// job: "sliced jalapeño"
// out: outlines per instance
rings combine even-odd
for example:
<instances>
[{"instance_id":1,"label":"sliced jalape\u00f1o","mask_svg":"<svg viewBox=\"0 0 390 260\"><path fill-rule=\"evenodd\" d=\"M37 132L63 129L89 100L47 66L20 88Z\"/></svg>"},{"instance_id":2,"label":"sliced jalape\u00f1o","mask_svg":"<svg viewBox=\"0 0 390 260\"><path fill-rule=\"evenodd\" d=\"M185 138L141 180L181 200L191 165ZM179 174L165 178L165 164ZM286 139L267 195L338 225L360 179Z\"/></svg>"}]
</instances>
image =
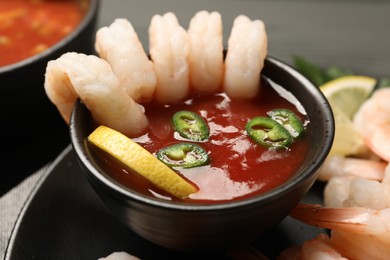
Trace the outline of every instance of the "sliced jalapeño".
<instances>
[{"instance_id":1,"label":"sliced jalape\u00f1o","mask_svg":"<svg viewBox=\"0 0 390 260\"><path fill-rule=\"evenodd\" d=\"M276 121L271 118L267 117L255 117L248 122L245 127L246 131L251 138L257 143L265 147L281 148L286 148L292 143L293 139L292 135L288 132L289 131Z\"/></svg>"},{"instance_id":2,"label":"sliced jalape\u00f1o","mask_svg":"<svg viewBox=\"0 0 390 260\"><path fill-rule=\"evenodd\" d=\"M191 168L200 166L205 165L209 163L209 157L207 152L203 148L198 145L191 143L178 143L163 148L159 150L156 155L158 159L163 162L167 165L171 167Z\"/></svg>"},{"instance_id":3,"label":"sliced jalape\u00f1o","mask_svg":"<svg viewBox=\"0 0 390 260\"><path fill-rule=\"evenodd\" d=\"M288 109L276 109L272 110L267 113L269 117L270 117L286 128L293 137L296 138L300 137L304 132L304 127L300 119L295 113Z\"/></svg>"},{"instance_id":4,"label":"sliced jalape\u00f1o","mask_svg":"<svg viewBox=\"0 0 390 260\"><path fill-rule=\"evenodd\" d=\"M172 121L175 129L182 137L190 140L197 141L203 141L209 138L209 130L207 125L202 117L195 113L190 111L179 111L174 114Z\"/></svg>"}]
</instances>

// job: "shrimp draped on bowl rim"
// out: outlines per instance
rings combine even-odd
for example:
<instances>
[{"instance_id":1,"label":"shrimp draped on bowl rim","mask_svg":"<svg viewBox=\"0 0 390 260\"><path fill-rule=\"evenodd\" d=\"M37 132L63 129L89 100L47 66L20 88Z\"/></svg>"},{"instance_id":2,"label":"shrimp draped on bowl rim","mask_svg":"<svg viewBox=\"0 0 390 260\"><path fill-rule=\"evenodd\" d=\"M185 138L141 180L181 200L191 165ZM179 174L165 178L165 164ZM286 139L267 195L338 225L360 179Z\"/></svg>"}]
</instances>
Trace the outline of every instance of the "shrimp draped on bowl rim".
<instances>
[{"instance_id":1,"label":"shrimp draped on bowl rim","mask_svg":"<svg viewBox=\"0 0 390 260\"><path fill-rule=\"evenodd\" d=\"M217 12L200 11L193 16L187 31L180 25L176 16L172 12L152 16L149 28L149 40L150 60L146 53L131 23L126 19L117 19L109 26L100 28L96 34L95 48L98 56L75 53L67 53L55 60L50 61L47 66L44 85L47 96L58 109L67 124L75 102L78 98L86 105L95 121L121 132L131 137L138 137L148 130L148 123L142 103L154 101L163 104L170 104L183 101L193 93L211 94L223 91L234 98L251 98L260 91L260 76L267 53L267 36L263 22L259 20L251 20L242 14L236 18L228 41L228 47L225 62L223 58L223 32L221 15ZM245 44L240 44L244 40Z\"/></svg>"}]
</instances>

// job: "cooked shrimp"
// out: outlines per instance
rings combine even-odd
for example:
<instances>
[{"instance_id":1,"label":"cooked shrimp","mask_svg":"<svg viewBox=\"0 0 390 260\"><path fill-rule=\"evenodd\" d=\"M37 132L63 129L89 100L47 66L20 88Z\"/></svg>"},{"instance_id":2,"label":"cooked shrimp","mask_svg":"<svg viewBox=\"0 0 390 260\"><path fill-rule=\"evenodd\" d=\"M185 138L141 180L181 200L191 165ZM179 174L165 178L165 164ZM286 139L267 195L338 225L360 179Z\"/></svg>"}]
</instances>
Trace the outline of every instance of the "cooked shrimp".
<instances>
[{"instance_id":1,"label":"cooked shrimp","mask_svg":"<svg viewBox=\"0 0 390 260\"><path fill-rule=\"evenodd\" d=\"M348 178L344 177L332 178L327 184L324 191L324 202L326 207L350 207L354 206L367 207L374 209L381 209L390 208L390 185L389 181L390 173L390 166L386 166L385 175L382 182L374 180L369 180L362 178Z\"/></svg>"},{"instance_id":2,"label":"cooked shrimp","mask_svg":"<svg viewBox=\"0 0 390 260\"><path fill-rule=\"evenodd\" d=\"M222 20L221 15L217 12L200 11L191 19L188 32L190 48L189 55L189 63L191 87L202 93L212 93L217 91L221 88L223 77L224 68L223 61L223 50L222 27Z\"/></svg>"},{"instance_id":3,"label":"cooked shrimp","mask_svg":"<svg viewBox=\"0 0 390 260\"><path fill-rule=\"evenodd\" d=\"M125 19L117 19L108 27L102 27L97 31L96 36L95 48L100 57L104 59L110 64L113 71L119 79L126 91L136 102L147 101L151 100L155 90L157 79L152 63L148 58L137 35L129 21Z\"/></svg>"},{"instance_id":4,"label":"cooked shrimp","mask_svg":"<svg viewBox=\"0 0 390 260\"><path fill-rule=\"evenodd\" d=\"M316 237L303 243L301 247L294 246L286 249L278 256L277 260L329 260L333 259L342 260L347 260L347 258L344 258L336 248L332 245L329 237L325 234L321 234Z\"/></svg>"},{"instance_id":5,"label":"cooked shrimp","mask_svg":"<svg viewBox=\"0 0 390 260\"><path fill-rule=\"evenodd\" d=\"M173 13L169 12L162 16L158 15L153 16L149 29L149 43L150 53L154 66L157 77L157 84L155 94L155 100L161 103L172 103L183 100L189 93L189 73L188 58L189 48L188 33L179 24L176 16Z\"/></svg>"},{"instance_id":6,"label":"cooked shrimp","mask_svg":"<svg viewBox=\"0 0 390 260\"><path fill-rule=\"evenodd\" d=\"M130 96L126 94L118 79L112 71L110 65L105 61L95 56L75 53L66 53L57 59L48 62L46 70L44 87L47 95L53 104L55 104L65 121L69 122L71 112L75 102L79 97L90 111L94 119L97 123L106 125L115 129L129 136L136 136L142 134L146 129L148 125L148 121L144 113L144 108L135 102Z\"/></svg>"},{"instance_id":7,"label":"cooked shrimp","mask_svg":"<svg viewBox=\"0 0 390 260\"><path fill-rule=\"evenodd\" d=\"M356 128L362 136L369 148L375 153L386 161L390 161L390 101L390 88L381 88L383 89L376 90L370 98L364 102L355 115L353 121Z\"/></svg>"},{"instance_id":8,"label":"cooked shrimp","mask_svg":"<svg viewBox=\"0 0 390 260\"><path fill-rule=\"evenodd\" d=\"M340 177L332 177L327 183L324 189L324 205L327 207L342 207L353 206L348 203L349 202L350 202L351 193L350 186L353 179L349 176L344 176Z\"/></svg>"},{"instance_id":9,"label":"cooked shrimp","mask_svg":"<svg viewBox=\"0 0 390 260\"><path fill-rule=\"evenodd\" d=\"M307 224L325 228L332 229L329 243L341 253L345 257L352 259L390 259L390 208L378 210L360 207L340 208L325 208L318 205L300 204L289 214L293 217Z\"/></svg>"},{"instance_id":10,"label":"cooked shrimp","mask_svg":"<svg viewBox=\"0 0 390 260\"><path fill-rule=\"evenodd\" d=\"M333 177L342 176L359 177L367 179L378 180L382 180L384 175L385 169L387 163L377 160L373 160L356 158L352 158L340 156L329 156L325 162L319 174L318 179L322 181L327 181Z\"/></svg>"},{"instance_id":11,"label":"cooked shrimp","mask_svg":"<svg viewBox=\"0 0 390 260\"><path fill-rule=\"evenodd\" d=\"M225 60L224 90L230 97L249 98L254 96L259 92L260 80L260 73L263 67L267 52L267 37L264 24L262 21L258 20L251 21L248 17L241 15L235 18L228 42L228 49Z\"/></svg>"},{"instance_id":12,"label":"cooked shrimp","mask_svg":"<svg viewBox=\"0 0 390 260\"><path fill-rule=\"evenodd\" d=\"M382 183L378 181L368 180L359 178L361 179L356 179L352 180L349 188L350 190L350 198L346 201L347 205L353 206L368 207L374 209L381 209L390 208L390 185Z\"/></svg>"},{"instance_id":13,"label":"cooked shrimp","mask_svg":"<svg viewBox=\"0 0 390 260\"><path fill-rule=\"evenodd\" d=\"M112 253L106 257L102 258L97 259L99 260L138 260L141 258L136 257L125 252L116 252Z\"/></svg>"}]
</instances>

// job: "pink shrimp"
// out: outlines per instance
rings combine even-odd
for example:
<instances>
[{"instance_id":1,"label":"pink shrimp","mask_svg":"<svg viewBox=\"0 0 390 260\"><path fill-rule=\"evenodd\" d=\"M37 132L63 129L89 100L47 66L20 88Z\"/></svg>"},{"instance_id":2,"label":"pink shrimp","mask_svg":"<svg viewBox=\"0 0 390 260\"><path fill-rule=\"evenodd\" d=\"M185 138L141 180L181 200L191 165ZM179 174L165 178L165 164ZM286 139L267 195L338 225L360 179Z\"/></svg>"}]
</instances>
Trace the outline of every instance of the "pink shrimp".
<instances>
[{"instance_id":1,"label":"pink shrimp","mask_svg":"<svg viewBox=\"0 0 390 260\"><path fill-rule=\"evenodd\" d=\"M239 98L249 98L254 96L259 92L260 76L267 53L267 36L263 22L259 20L251 21L248 17L241 15L235 18L233 26L228 42L228 49L225 61L224 90L229 96Z\"/></svg>"},{"instance_id":2,"label":"pink shrimp","mask_svg":"<svg viewBox=\"0 0 390 260\"><path fill-rule=\"evenodd\" d=\"M179 25L177 18L173 13L169 12L162 16L158 15L154 15L152 18L149 29L149 42L150 54L154 65L154 69L157 76L157 82L154 99L161 103L172 103L183 100L189 93L190 88L189 79L189 67L188 63L189 43L187 31Z\"/></svg>"},{"instance_id":3,"label":"pink shrimp","mask_svg":"<svg viewBox=\"0 0 390 260\"><path fill-rule=\"evenodd\" d=\"M66 53L57 59L48 62L46 70L44 87L47 95L51 101L58 109L64 120L68 123L75 101L79 98L91 112L92 116L96 122L115 129L131 137L137 136L145 132L148 125L148 121L144 113L144 108L127 95L116 76L112 71L110 66L106 61L95 56L76 53Z\"/></svg>"},{"instance_id":4,"label":"pink shrimp","mask_svg":"<svg viewBox=\"0 0 390 260\"><path fill-rule=\"evenodd\" d=\"M384 160L390 161L390 101L390 88L381 88L383 89L376 90L370 98L365 101L356 113L354 117L353 122L359 132L370 149Z\"/></svg>"},{"instance_id":5,"label":"pink shrimp","mask_svg":"<svg viewBox=\"0 0 390 260\"><path fill-rule=\"evenodd\" d=\"M328 207L349 207L353 206L368 207L374 209L379 209L390 208L390 166L387 166L384 171L384 175L380 181L363 178L339 177L331 178L327 184L324 191L324 204Z\"/></svg>"},{"instance_id":6,"label":"pink shrimp","mask_svg":"<svg viewBox=\"0 0 390 260\"><path fill-rule=\"evenodd\" d=\"M124 251L120 252L114 252L107 256L102 258L97 259L99 260L139 260L141 259L137 257L129 254L127 252L123 252Z\"/></svg>"},{"instance_id":7,"label":"pink shrimp","mask_svg":"<svg viewBox=\"0 0 390 260\"><path fill-rule=\"evenodd\" d=\"M202 93L212 93L219 90L222 84L224 68L223 59L222 19L220 14L217 12L200 11L191 19L188 32L190 47L189 60L191 87Z\"/></svg>"},{"instance_id":8,"label":"pink shrimp","mask_svg":"<svg viewBox=\"0 0 390 260\"><path fill-rule=\"evenodd\" d=\"M313 239L304 242L302 246L294 246L286 249L278 256L277 260L329 260L333 259L342 260L347 260L347 258L344 258L338 250L338 249L333 246L330 239L328 235L324 234L321 234Z\"/></svg>"},{"instance_id":9,"label":"pink shrimp","mask_svg":"<svg viewBox=\"0 0 390 260\"><path fill-rule=\"evenodd\" d=\"M353 177L359 177L367 179L376 180L382 180L384 175L385 170L387 163L379 160L375 160L367 159L338 156L337 155L328 157L323 166L318 176L318 180L324 181L328 181L334 177L346 176Z\"/></svg>"},{"instance_id":10,"label":"pink shrimp","mask_svg":"<svg viewBox=\"0 0 390 260\"><path fill-rule=\"evenodd\" d=\"M368 208L359 207L339 208L326 208L319 205L305 204L299 204L289 215L307 224L323 228L331 229L331 234L330 239L325 242L332 247L344 257L352 259L390 259L390 208L386 208L381 210L376 210ZM336 258L327 258L331 260Z\"/></svg>"},{"instance_id":11,"label":"pink shrimp","mask_svg":"<svg viewBox=\"0 0 390 260\"><path fill-rule=\"evenodd\" d=\"M120 81L121 85L125 88L126 92L137 102L142 102L152 100L155 89L157 78L152 63L148 58L138 38L137 34L129 21L125 19L116 19L110 26L100 28L96 34L95 48L101 58L105 59L110 64L113 71Z\"/></svg>"}]
</instances>

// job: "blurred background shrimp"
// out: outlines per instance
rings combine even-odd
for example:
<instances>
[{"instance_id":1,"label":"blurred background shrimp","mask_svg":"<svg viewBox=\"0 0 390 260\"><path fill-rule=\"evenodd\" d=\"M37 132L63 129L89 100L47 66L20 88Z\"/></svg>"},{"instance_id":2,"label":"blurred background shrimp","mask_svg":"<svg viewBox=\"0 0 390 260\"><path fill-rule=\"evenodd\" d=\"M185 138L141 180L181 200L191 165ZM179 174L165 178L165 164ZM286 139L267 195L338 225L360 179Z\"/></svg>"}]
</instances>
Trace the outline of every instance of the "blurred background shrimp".
<instances>
[{"instance_id":1,"label":"blurred background shrimp","mask_svg":"<svg viewBox=\"0 0 390 260\"><path fill-rule=\"evenodd\" d=\"M190 80L192 88L201 93L213 93L221 89L224 71L223 56L223 36L222 19L220 13L214 12L201 11L196 13L189 23L188 33L190 46L189 57Z\"/></svg>"},{"instance_id":2,"label":"blurred background shrimp","mask_svg":"<svg viewBox=\"0 0 390 260\"><path fill-rule=\"evenodd\" d=\"M354 125L361 135L369 148L375 153L383 159L390 162L390 92L390 88L382 88L375 91L371 97L365 101L356 113L353 120Z\"/></svg>"},{"instance_id":3,"label":"blurred background shrimp","mask_svg":"<svg viewBox=\"0 0 390 260\"><path fill-rule=\"evenodd\" d=\"M355 206L366 207L373 209L381 209L390 208L390 166L387 166L384 172L384 176L381 181L375 180L371 180L364 178L352 178L344 177L332 178L327 184L324 191L324 205L328 207L351 207Z\"/></svg>"},{"instance_id":4,"label":"blurred background shrimp","mask_svg":"<svg viewBox=\"0 0 390 260\"><path fill-rule=\"evenodd\" d=\"M154 99L158 102L167 104L181 101L188 96L190 90L188 57L189 53L189 43L187 31L179 25L176 15L171 12L162 15L153 15L149 28L149 46L151 58L153 62L155 71L157 78L157 84Z\"/></svg>"},{"instance_id":5,"label":"blurred background shrimp","mask_svg":"<svg viewBox=\"0 0 390 260\"><path fill-rule=\"evenodd\" d=\"M324 190L324 202L325 208L319 205L305 204L298 205L289 215L307 224L322 228L326 228L331 230L330 236L323 234L305 242L301 246L288 248L281 253L278 259L383 259L390 259L390 165L385 166L381 165L377 168L378 174L365 173L365 165L360 169L353 164L352 172L361 170L362 172L358 174L350 174L346 171L336 176L334 174L329 178ZM384 162L372 161L375 163L382 163ZM337 166L333 170L338 171Z\"/></svg>"},{"instance_id":6,"label":"blurred background shrimp","mask_svg":"<svg viewBox=\"0 0 390 260\"><path fill-rule=\"evenodd\" d=\"M127 253L128 252L120 251L121 252L117 251L119 252L114 252L109 255L105 257L100 258L97 260L139 260L141 259L137 257Z\"/></svg>"},{"instance_id":7,"label":"blurred background shrimp","mask_svg":"<svg viewBox=\"0 0 390 260\"><path fill-rule=\"evenodd\" d=\"M110 26L100 28L96 34L95 48L100 57L104 59L110 64L113 71L119 79L121 84L126 90L127 93L137 102L141 102L150 101L153 97L157 81L156 75L152 63L147 56L139 39L130 22L126 19L116 19Z\"/></svg>"},{"instance_id":8,"label":"blurred background shrimp","mask_svg":"<svg viewBox=\"0 0 390 260\"><path fill-rule=\"evenodd\" d=\"M98 124L102 124L115 129L131 137L137 136L145 132L148 126L148 121L144 113L144 108L138 104L126 93L119 80L112 71L110 66L106 61L95 56L76 53L65 53L59 58L48 63L46 70L44 87L47 95L53 104L56 105L64 120L69 123L70 116L75 102L79 98L90 111L94 119Z\"/></svg>"},{"instance_id":9,"label":"blurred background shrimp","mask_svg":"<svg viewBox=\"0 0 390 260\"><path fill-rule=\"evenodd\" d=\"M260 82L260 74L264 65L264 61L267 55L267 35L263 21L257 20L252 21L244 15L240 15L235 18L229 39L228 40L228 49L225 60L224 89L228 96L239 98L249 98L258 94Z\"/></svg>"},{"instance_id":10,"label":"blurred background shrimp","mask_svg":"<svg viewBox=\"0 0 390 260\"><path fill-rule=\"evenodd\" d=\"M331 234L329 238L323 235L313 240L319 241L333 249L327 256L325 251L324 259L340 259L339 255L333 255L335 252L348 259L390 259L390 208L379 210L361 207L326 208L319 205L303 204L299 204L289 215L307 224L329 229L331 229ZM300 254L294 259L321 259L319 258L305 258L304 255L310 250L310 255L315 256L314 252L320 254L324 254L323 247L319 247L313 251L311 247L307 247L312 241L307 241L300 249ZM280 255L286 255L286 251ZM280 258L284 260L289 258Z\"/></svg>"},{"instance_id":11,"label":"blurred background shrimp","mask_svg":"<svg viewBox=\"0 0 390 260\"><path fill-rule=\"evenodd\" d=\"M327 158L319 174L318 180L325 181L329 181L331 178L336 177L344 176L351 177L359 177L367 179L376 180L382 180L384 175L385 169L387 165L386 162L374 159L358 158L334 155Z\"/></svg>"},{"instance_id":12,"label":"blurred background shrimp","mask_svg":"<svg viewBox=\"0 0 390 260\"><path fill-rule=\"evenodd\" d=\"M337 248L332 245L329 236L326 234L321 234L316 237L312 239L307 241L301 246L293 246L285 250L278 256L277 260L329 260L333 259L342 260L347 260L347 258L343 257L340 253Z\"/></svg>"}]
</instances>

